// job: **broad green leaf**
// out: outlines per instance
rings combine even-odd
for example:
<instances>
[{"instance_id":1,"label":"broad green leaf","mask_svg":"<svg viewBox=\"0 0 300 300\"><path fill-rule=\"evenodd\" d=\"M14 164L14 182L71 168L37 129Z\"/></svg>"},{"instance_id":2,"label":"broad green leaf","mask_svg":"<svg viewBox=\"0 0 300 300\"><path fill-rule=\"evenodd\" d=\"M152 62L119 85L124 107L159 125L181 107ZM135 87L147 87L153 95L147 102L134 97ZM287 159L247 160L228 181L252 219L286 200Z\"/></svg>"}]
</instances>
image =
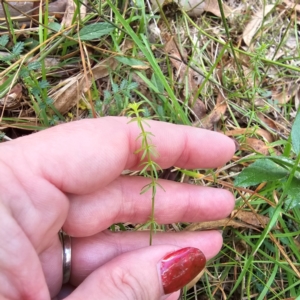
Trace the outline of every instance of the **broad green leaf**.
<instances>
[{"instance_id":1,"label":"broad green leaf","mask_svg":"<svg viewBox=\"0 0 300 300\"><path fill-rule=\"evenodd\" d=\"M105 22L99 22L101 23L96 23L87 25L80 30L78 34L75 35L75 38L79 37L78 36L79 34L80 39L84 41L89 41L94 39L98 39L104 35L111 33L115 28L112 24Z\"/></svg>"},{"instance_id":2,"label":"broad green leaf","mask_svg":"<svg viewBox=\"0 0 300 300\"><path fill-rule=\"evenodd\" d=\"M300 113L298 113L293 124L291 132L292 143L294 150L297 155L299 155L300 151Z\"/></svg>"},{"instance_id":3,"label":"broad green leaf","mask_svg":"<svg viewBox=\"0 0 300 300\"><path fill-rule=\"evenodd\" d=\"M48 28L55 32L59 32L61 29L61 24L60 24L56 22L51 22L48 24Z\"/></svg>"},{"instance_id":4,"label":"broad green leaf","mask_svg":"<svg viewBox=\"0 0 300 300\"><path fill-rule=\"evenodd\" d=\"M278 180L288 175L288 171L284 168L280 166L272 161L268 159L261 159L256 161L248 167L243 170L235 179L235 186L246 187L258 184L262 182Z\"/></svg>"},{"instance_id":5,"label":"broad green leaf","mask_svg":"<svg viewBox=\"0 0 300 300\"><path fill-rule=\"evenodd\" d=\"M128 65L132 67L147 67L147 63L146 65L143 61L133 58L130 58L122 56L116 56L115 59L122 63L126 65Z\"/></svg>"},{"instance_id":6,"label":"broad green leaf","mask_svg":"<svg viewBox=\"0 0 300 300\"><path fill-rule=\"evenodd\" d=\"M286 211L289 210L296 208L299 208L300 204L300 200L298 196L298 198L296 198L290 195L287 195L287 197L284 204L284 208Z\"/></svg>"},{"instance_id":7,"label":"broad green leaf","mask_svg":"<svg viewBox=\"0 0 300 300\"><path fill-rule=\"evenodd\" d=\"M284 206L286 210L294 208L300 206L300 180L294 177L290 184L289 188L287 191L287 198L285 202Z\"/></svg>"}]
</instances>

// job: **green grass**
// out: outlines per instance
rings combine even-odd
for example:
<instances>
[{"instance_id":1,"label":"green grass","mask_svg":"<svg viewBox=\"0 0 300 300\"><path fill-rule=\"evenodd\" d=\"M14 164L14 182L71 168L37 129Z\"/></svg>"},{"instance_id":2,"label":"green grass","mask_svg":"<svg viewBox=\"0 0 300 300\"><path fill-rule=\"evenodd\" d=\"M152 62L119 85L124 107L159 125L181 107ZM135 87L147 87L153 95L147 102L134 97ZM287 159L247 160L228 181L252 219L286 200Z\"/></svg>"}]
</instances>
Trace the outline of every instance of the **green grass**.
<instances>
[{"instance_id":1,"label":"green grass","mask_svg":"<svg viewBox=\"0 0 300 300\"><path fill-rule=\"evenodd\" d=\"M90 2L90 12L78 19L80 2L76 1L77 6L71 27L60 29L60 20L56 20L51 14L38 17L39 27L21 29L10 13L8 4L4 5L6 15L0 27L10 29L0 35L0 137L4 140L23 134L25 129L28 133L73 120L110 115L127 115L129 103L143 101L143 117L185 125L205 124L209 129L222 132L235 138L240 145L240 149L228 165L218 170L178 170L184 180L188 178L196 184L225 188L233 192L236 198L235 212L231 216L235 221L237 212L250 213L257 222L263 217L269 218L267 224L257 226L242 219L242 225L238 228L223 224L216 229L223 229L224 245L218 256L209 262L206 271L194 288L186 292L185 299L295 299L300 293L300 208L297 193L293 194L299 175L299 154L293 141L297 141L297 135L291 138L291 130L298 110L299 50L297 16L293 8L287 9L278 2L257 28L251 44L248 48L243 41L243 32L255 13L263 8L260 1L236 1L236 13L226 18L221 0L219 17L207 12L195 18L180 10L168 16L166 7L162 7L160 13L153 14L144 1L135 1L134 8L126 1L120 8L113 0L99 1ZM266 156L273 162L286 170L287 176L274 180L265 179L258 183L241 186L235 184L235 179L254 162L263 161ZM71 80L81 73L83 80L78 82L89 85L86 94L76 94L77 103L62 113L54 101L56 90L63 87L67 79ZM186 73L174 69L174 53L165 53L163 44L167 43L167 36L174 37L179 57L184 63ZM7 104L5 97L17 83L22 84L22 95L12 107ZM105 68L89 83L91 69L108 58L119 61ZM81 30L95 23L107 24L91 38L83 38ZM221 104L216 101L222 94L228 107L213 119L211 112ZM192 70L203 79L196 90L191 90L189 74ZM191 105L199 98L206 110L201 118ZM160 30L160 36L151 37L147 27L155 20ZM264 146L264 155L257 146L258 141ZM182 230L190 224L176 224ZM49 58L54 58L55 64L49 64ZM66 95L65 101L71 101Z\"/></svg>"}]
</instances>

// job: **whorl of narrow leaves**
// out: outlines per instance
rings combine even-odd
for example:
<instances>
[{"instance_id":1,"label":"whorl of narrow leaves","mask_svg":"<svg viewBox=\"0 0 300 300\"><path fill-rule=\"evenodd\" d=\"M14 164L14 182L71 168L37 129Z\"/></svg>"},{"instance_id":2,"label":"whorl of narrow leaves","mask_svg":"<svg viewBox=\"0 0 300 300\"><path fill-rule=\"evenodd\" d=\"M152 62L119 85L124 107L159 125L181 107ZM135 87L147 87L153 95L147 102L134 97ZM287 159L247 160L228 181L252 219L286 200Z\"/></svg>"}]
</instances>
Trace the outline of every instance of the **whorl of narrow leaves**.
<instances>
[{"instance_id":1,"label":"whorl of narrow leaves","mask_svg":"<svg viewBox=\"0 0 300 300\"><path fill-rule=\"evenodd\" d=\"M161 170L160 166L152 160L153 157L157 157L158 155L157 151L151 140L152 132L146 131L144 126L149 126L145 119L140 115L145 114L145 109L139 108L143 103L142 101L137 103L135 102L128 105L129 110L128 115L133 117L129 123L136 122L140 128L141 132L137 138L141 140L141 144L140 148L135 151L135 154L142 153L140 159L141 161L146 160L139 165L143 168L139 173L147 177L151 177L152 181L142 189L141 193L145 193L148 189L152 188L157 185L161 187L158 183L158 175L157 170Z\"/></svg>"},{"instance_id":2,"label":"whorl of narrow leaves","mask_svg":"<svg viewBox=\"0 0 300 300\"><path fill-rule=\"evenodd\" d=\"M128 116L133 116L132 120L128 123L135 122L137 122L138 125L141 130L141 132L139 136L138 135L138 139L141 139L141 147L134 153L138 153L143 151L141 158L141 160L147 158L150 165L151 163L154 167L154 171L156 172L158 165L150 159L153 155L155 158L158 154L156 150L154 145L152 143L151 136L153 136L152 132L146 131L144 126L150 127L146 120L141 117L142 113L144 116L145 112L145 109L141 109L140 107L143 103L142 101L137 103L135 102L128 105L129 110ZM147 167L143 169L146 171ZM144 162L140 165L145 164Z\"/></svg>"},{"instance_id":3,"label":"whorl of narrow leaves","mask_svg":"<svg viewBox=\"0 0 300 300\"><path fill-rule=\"evenodd\" d=\"M141 108L142 102L135 102L128 105L128 116L133 117L128 123L136 122L140 130L140 135L136 138L141 140L141 144L140 148L135 151L136 154L141 153L140 161L141 161L140 167L142 168L140 174L150 179L150 182L141 189L141 194L145 193L149 190L151 190L151 196L152 204L151 215L149 220L146 225L150 225L150 245L152 245L153 232L155 232L157 224L154 219L155 205L155 198L157 186L163 189L161 185L158 182L158 174L157 170L161 170L160 166L151 158L158 156L156 149L151 140L152 133L145 130L145 126L150 127L150 126L141 115L145 114L145 110Z\"/></svg>"}]
</instances>

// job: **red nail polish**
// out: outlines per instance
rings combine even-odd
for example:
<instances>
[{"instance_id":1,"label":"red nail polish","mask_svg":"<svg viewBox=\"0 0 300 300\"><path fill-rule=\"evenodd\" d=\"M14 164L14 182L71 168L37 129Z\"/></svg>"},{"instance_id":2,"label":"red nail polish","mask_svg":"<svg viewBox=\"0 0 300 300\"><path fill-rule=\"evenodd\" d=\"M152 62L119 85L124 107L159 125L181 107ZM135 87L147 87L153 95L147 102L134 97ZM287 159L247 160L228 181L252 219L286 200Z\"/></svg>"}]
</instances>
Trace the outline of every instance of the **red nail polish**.
<instances>
[{"instance_id":1,"label":"red nail polish","mask_svg":"<svg viewBox=\"0 0 300 300\"><path fill-rule=\"evenodd\" d=\"M163 287L165 294L168 294L176 291L183 287L199 274L201 270L205 267L206 259L203 253L197 248L187 247L171 253L167 255L162 259L160 268L162 280Z\"/></svg>"}]
</instances>

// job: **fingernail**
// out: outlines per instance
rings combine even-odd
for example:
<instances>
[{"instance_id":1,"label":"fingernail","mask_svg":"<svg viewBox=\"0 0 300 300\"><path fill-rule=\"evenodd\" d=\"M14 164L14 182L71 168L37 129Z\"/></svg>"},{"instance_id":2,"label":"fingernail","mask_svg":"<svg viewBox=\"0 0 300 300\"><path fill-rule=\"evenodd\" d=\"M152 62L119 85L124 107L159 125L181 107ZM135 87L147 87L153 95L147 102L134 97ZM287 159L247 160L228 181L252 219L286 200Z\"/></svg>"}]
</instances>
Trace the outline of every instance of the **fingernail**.
<instances>
[{"instance_id":1,"label":"fingernail","mask_svg":"<svg viewBox=\"0 0 300 300\"><path fill-rule=\"evenodd\" d=\"M176 251L171 253L167 255L162 259L160 269L164 293L167 294L174 292L182 288L198 275L202 270L205 267L206 261L205 255L197 248L188 247Z\"/></svg>"}]
</instances>

